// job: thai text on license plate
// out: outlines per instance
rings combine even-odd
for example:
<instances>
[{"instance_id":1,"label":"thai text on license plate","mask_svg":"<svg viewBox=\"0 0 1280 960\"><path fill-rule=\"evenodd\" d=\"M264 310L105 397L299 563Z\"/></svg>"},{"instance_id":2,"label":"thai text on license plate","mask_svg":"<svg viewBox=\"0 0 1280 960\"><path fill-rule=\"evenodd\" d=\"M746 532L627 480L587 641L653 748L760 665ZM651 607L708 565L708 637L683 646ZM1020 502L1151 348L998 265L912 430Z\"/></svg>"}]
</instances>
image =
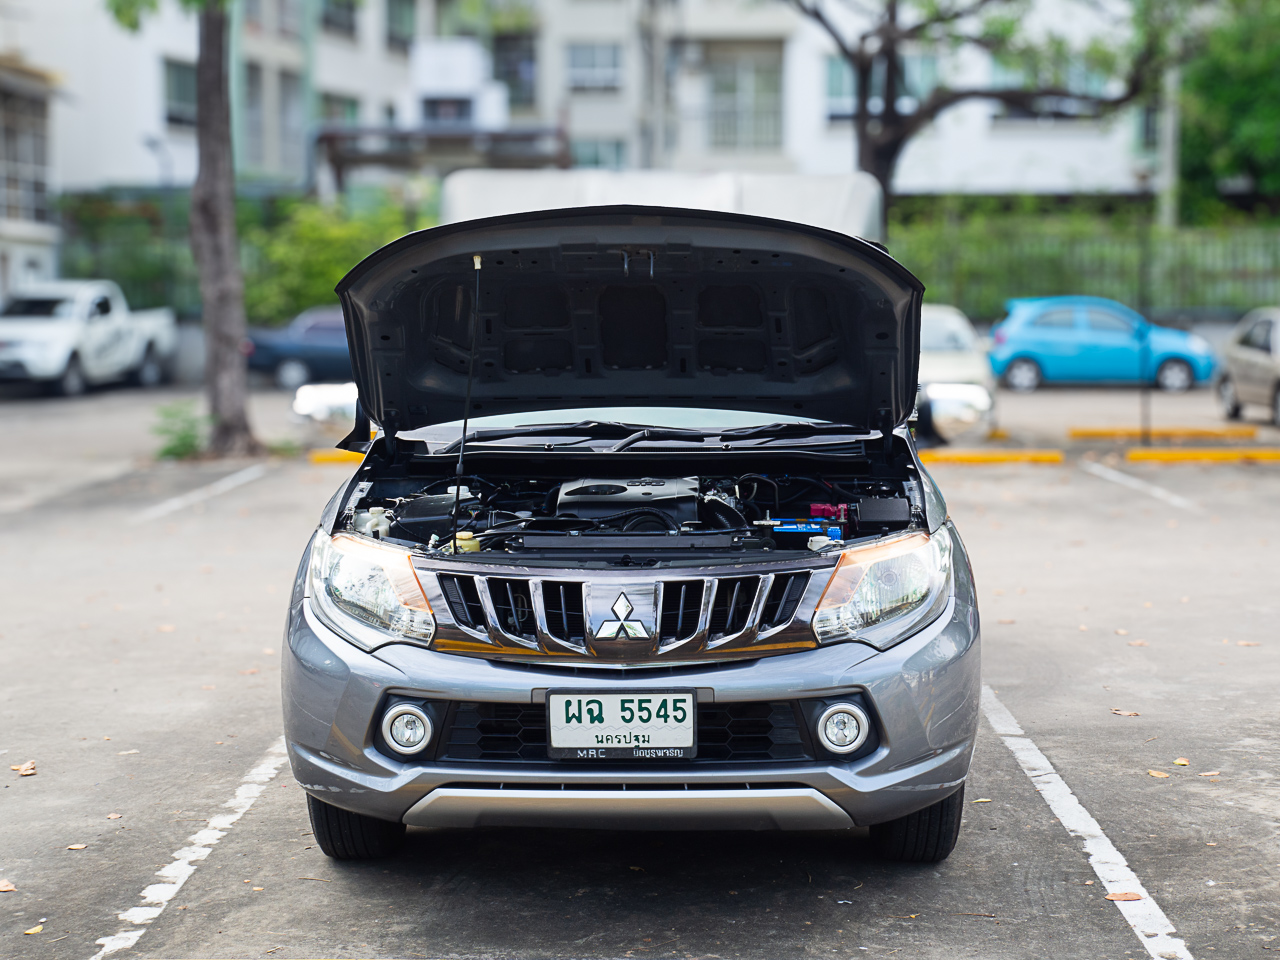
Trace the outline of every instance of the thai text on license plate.
<instances>
[{"instance_id":1,"label":"thai text on license plate","mask_svg":"<svg viewBox=\"0 0 1280 960\"><path fill-rule=\"evenodd\" d=\"M548 692L548 757L555 759L669 759L690 758L696 756L696 697L694 689L681 690L595 691Z\"/></svg>"}]
</instances>

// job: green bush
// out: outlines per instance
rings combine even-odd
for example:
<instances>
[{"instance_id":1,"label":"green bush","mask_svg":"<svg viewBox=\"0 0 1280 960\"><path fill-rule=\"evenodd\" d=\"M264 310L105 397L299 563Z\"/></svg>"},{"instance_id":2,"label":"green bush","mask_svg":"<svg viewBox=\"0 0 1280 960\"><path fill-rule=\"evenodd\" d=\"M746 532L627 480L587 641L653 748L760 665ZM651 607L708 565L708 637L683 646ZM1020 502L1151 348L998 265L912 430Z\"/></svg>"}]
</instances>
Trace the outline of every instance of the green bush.
<instances>
[{"instance_id":1,"label":"green bush","mask_svg":"<svg viewBox=\"0 0 1280 960\"><path fill-rule=\"evenodd\" d=\"M157 414L159 419L151 431L165 440L156 455L162 459L191 459L199 456L204 447L204 436L207 420L196 412L195 401L181 400L158 407Z\"/></svg>"},{"instance_id":2,"label":"green bush","mask_svg":"<svg viewBox=\"0 0 1280 960\"><path fill-rule=\"evenodd\" d=\"M339 206L325 206L308 200L297 204L275 227L250 226L244 234L246 277L245 295L247 315L252 323L267 325L284 324L308 307L338 302L333 287L356 264L378 248L408 232L404 210L388 203L351 214Z\"/></svg>"}]
</instances>

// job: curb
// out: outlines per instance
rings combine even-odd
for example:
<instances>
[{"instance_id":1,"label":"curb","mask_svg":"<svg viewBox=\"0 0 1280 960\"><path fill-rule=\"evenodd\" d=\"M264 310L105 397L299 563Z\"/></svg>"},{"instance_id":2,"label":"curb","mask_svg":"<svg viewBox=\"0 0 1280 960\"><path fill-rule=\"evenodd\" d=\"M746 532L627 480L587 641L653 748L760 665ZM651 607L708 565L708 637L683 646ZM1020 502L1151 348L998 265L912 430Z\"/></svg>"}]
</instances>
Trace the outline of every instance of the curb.
<instances>
[{"instance_id":1,"label":"curb","mask_svg":"<svg viewBox=\"0 0 1280 960\"><path fill-rule=\"evenodd\" d=\"M364 454L336 448L330 449L321 448L309 450L307 454L308 463L318 464L358 463L364 461Z\"/></svg>"},{"instance_id":2,"label":"curb","mask_svg":"<svg viewBox=\"0 0 1280 960\"><path fill-rule=\"evenodd\" d=\"M982 464L1005 463L1046 463L1055 464L1064 462L1064 452L1059 449L932 449L919 452L922 463Z\"/></svg>"},{"instance_id":3,"label":"curb","mask_svg":"<svg viewBox=\"0 0 1280 960\"><path fill-rule=\"evenodd\" d=\"M1126 460L1133 461L1177 462L1196 461L1280 461L1280 447L1201 447L1199 448L1131 448L1126 453Z\"/></svg>"},{"instance_id":4,"label":"curb","mask_svg":"<svg viewBox=\"0 0 1280 960\"><path fill-rule=\"evenodd\" d=\"M1253 426L1229 426L1225 427L1175 427L1153 428L1148 431L1149 437L1175 440L1182 439L1254 439L1257 434L1257 428ZM1141 438L1142 432L1140 428L1130 427L1070 427L1068 431L1068 438L1074 440L1132 440Z\"/></svg>"}]
</instances>

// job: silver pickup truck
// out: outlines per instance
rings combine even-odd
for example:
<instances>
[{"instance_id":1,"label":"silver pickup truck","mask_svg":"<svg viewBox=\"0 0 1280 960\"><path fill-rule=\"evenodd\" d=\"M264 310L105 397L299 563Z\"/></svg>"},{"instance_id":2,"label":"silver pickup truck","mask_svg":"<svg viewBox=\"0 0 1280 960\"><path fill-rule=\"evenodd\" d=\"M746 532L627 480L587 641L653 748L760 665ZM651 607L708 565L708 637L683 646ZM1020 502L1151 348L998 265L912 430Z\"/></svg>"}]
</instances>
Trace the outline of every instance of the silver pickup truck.
<instances>
[{"instance_id":1,"label":"silver pickup truck","mask_svg":"<svg viewBox=\"0 0 1280 960\"><path fill-rule=\"evenodd\" d=\"M29 380L44 383L51 392L66 396L81 394L91 385L128 379L141 386L154 386L164 380L177 347L174 312L167 308L132 312L120 288L114 282L99 280L60 280L30 285L13 292L0 312L0 380Z\"/></svg>"}]
</instances>

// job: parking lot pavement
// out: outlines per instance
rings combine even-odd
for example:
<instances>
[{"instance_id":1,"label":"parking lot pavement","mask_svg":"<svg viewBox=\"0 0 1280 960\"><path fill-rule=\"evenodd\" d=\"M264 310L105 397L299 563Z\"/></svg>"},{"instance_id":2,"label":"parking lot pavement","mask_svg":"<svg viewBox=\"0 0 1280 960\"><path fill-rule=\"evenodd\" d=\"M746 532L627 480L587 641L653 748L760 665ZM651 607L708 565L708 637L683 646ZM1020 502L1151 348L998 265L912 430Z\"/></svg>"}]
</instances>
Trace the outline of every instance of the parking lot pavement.
<instances>
[{"instance_id":1,"label":"parking lot pavement","mask_svg":"<svg viewBox=\"0 0 1280 960\"><path fill-rule=\"evenodd\" d=\"M408 852L386 863L330 863L310 838L302 793L285 770L262 770L280 733L278 650L288 591L303 543L345 470L283 461L242 485L151 522L135 522L145 508L244 469L242 464L180 465L134 473L63 496L54 508L13 513L0 530L0 577L9 601L0 631L1 873L17 890L0 894L0 956L88 960L121 931L142 931L111 957L772 957L834 956L1139 958L1154 955L1112 902L1085 853L989 723L982 724L959 847L941 866L890 866L871 859L864 835L411 831ZM1276 633L1275 545L1280 542L1280 469L1273 465L1126 465L1121 469L1190 503L1186 508L1084 472L1071 460L1063 465L948 467L935 470L971 551L982 598L985 679L1119 852L1194 957L1262 957L1280 946L1280 847L1275 789L1280 638ZM174 878L178 862L186 882L148 924L141 892ZM7 770L34 759L36 777Z\"/></svg>"}]
</instances>

